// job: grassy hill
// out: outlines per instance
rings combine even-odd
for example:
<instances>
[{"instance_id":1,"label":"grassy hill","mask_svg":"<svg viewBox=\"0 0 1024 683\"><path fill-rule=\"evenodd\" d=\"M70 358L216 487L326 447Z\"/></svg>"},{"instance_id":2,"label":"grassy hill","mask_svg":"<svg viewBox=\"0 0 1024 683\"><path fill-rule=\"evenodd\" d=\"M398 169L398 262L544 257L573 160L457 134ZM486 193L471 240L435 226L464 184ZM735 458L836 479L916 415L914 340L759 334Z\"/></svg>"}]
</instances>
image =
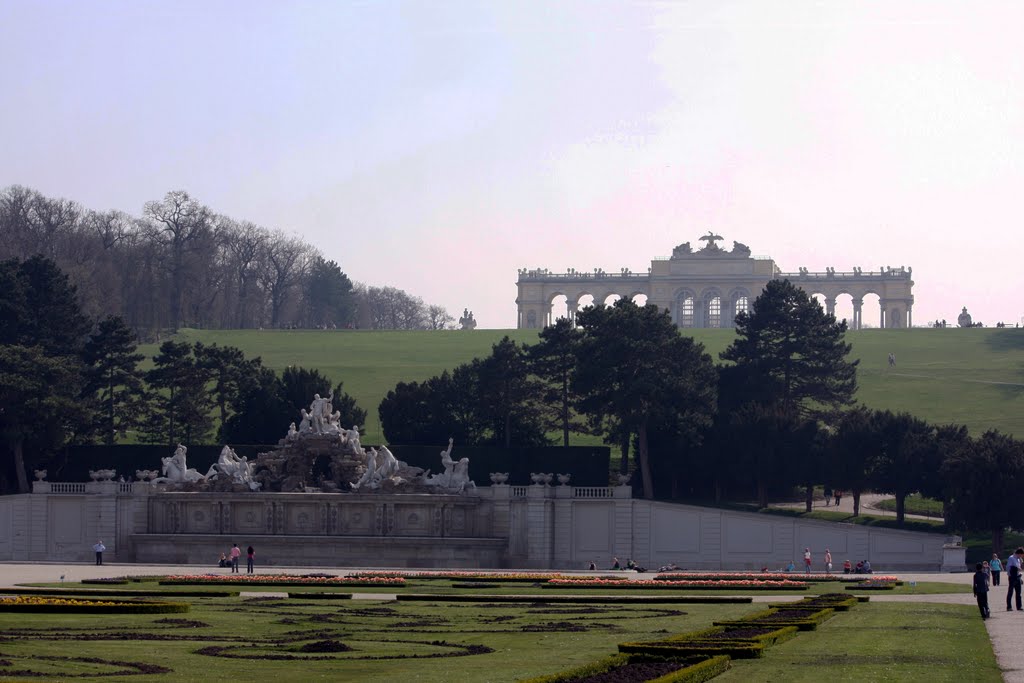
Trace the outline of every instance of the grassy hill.
<instances>
[{"instance_id":1,"label":"grassy hill","mask_svg":"<svg viewBox=\"0 0 1024 683\"><path fill-rule=\"evenodd\" d=\"M965 423L975 435L994 427L1024 438L1024 329L960 329L864 330L847 333L853 347L852 356L860 359L858 400L871 407L905 410L935 423ZM319 369L336 381L344 381L345 387L369 413L366 427L368 443L383 441L376 409L382 398L399 381L423 380L475 357L487 355L493 344L506 335L519 342L535 342L536 330L489 330L434 332L272 330L214 331L184 330L177 335L177 340L238 346L249 356L261 356L265 365L279 371L292 364ZM716 357L736 336L733 330L687 330ZM888 368L887 355L896 353L897 367ZM157 347L150 344L140 350L151 357Z\"/></svg>"}]
</instances>

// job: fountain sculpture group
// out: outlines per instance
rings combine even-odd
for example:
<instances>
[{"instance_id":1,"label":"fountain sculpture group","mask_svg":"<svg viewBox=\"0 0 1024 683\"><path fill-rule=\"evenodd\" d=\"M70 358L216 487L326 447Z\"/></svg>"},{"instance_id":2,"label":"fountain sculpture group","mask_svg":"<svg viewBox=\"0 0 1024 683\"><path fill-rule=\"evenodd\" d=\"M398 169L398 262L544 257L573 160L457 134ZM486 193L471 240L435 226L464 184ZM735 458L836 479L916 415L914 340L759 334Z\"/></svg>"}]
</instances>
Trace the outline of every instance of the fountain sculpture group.
<instances>
[{"instance_id":1,"label":"fountain sculpture group","mask_svg":"<svg viewBox=\"0 0 1024 683\"><path fill-rule=\"evenodd\" d=\"M141 470L136 473L140 479L151 479L153 484L166 486L168 490L193 491L227 491L334 492L354 491L363 492L381 491L391 493L464 493L476 486L469 476L469 461L467 457L456 461L451 458L453 441L449 439L448 448L440 453L443 471L435 475L397 459L386 446L363 448L357 426L347 430L340 425L340 411L333 411L333 393L324 399L317 393L308 409L302 408L300 424L291 423L287 434L273 451L260 453L254 461L238 456L230 446L224 446L217 461L205 475L187 466L185 446L179 444L172 456L162 458L162 476L156 477L154 471Z\"/></svg>"}]
</instances>

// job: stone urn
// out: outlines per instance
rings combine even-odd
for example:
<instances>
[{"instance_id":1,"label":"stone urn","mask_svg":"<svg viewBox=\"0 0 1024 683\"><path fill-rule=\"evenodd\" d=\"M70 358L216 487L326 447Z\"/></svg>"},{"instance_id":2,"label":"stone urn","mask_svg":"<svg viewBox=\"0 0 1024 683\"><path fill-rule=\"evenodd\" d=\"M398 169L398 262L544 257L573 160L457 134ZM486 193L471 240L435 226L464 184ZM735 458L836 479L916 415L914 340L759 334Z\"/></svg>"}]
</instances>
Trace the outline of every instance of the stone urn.
<instances>
[{"instance_id":1,"label":"stone urn","mask_svg":"<svg viewBox=\"0 0 1024 683\"><path fill-rule=\"evenodd\" d=\"M509 477L509 473L504 473L497 472L493 473L490 473L490 479L493 485L505 485Z\"/></svg>"},{"instance_id":2,"label":"stone urn","mask_svg":"<svg viewBox=\"0 0 1024 683\"><path fill-rule=\"evenodd\" d=\"M632 475L631 473L627 474L618 474L617 477L619 486L624 486L628 485L631 479Z\"/></svg>"},{"instance_id":3,"label":"stone urn","mask_svg":"<svg viewBox=\"0 0 1024 683\"><path fill-rule=\"evenodd\" d=\"M41 470L34 470L34 475L37 481L44 481L47 475L47 469L43 469Z\"/></svg>"},{"instance_id":4,"label":"stone urn","mask_svg":"<svg viewBox=\"0 0 1024 683\"><path fill-rule=\"evenodd\" d=\"M103 469L99 470L90 470L89 473L90 478L94 481L103 482L111 481L116 475L116 471L112 469Z\"/></svg>"},{"instance_id":5,"label":"stone urn","mask_svg":"<svg viewBox=\"0 0 1024 683\"><path fill-rule=\"evenodd\" d=\"M567 486L571 478L571 474L565 473L567 474L557 474L557 479L561 486Z\"/></svg>"}]
</instances>

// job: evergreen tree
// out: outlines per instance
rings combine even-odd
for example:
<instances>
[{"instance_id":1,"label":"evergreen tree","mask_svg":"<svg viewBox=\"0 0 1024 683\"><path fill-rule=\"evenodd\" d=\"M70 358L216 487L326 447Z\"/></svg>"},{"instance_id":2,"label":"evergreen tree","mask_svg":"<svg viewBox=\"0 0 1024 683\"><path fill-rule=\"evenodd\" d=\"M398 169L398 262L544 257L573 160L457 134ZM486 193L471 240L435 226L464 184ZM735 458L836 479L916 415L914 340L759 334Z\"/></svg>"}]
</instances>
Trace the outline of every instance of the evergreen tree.
<instances>
[{"instance_id":1,"label":"evergreen tree","mask_svg":"<svg viewBox=\"0 0 1024 683\"><path fill-rule=\"evenodd\" d=\"M247 360L241 350L231 346L206 345L197 341L193 349L197 367L207 371L212 378L213 384L211 392L213 401L218 410L220 429L219 438L223 441L224 427L229 418L229 407L237 401L241 384L245 378L255 375L262 366L260 358Z\"/></svg>"},{"instance_id":2,"label":"evergreen tree","mask_svg":"<svg viewBox=\"0 0 1024 683\"><path fill-rule=\"evenodd\" d=\"M571 390L571 378L576 366L577 348L584 334L567 319L559 318L556 323L541 330L538 343L527 347L531 370L543 383L541 401L556 418L544 421L551 429L561 430L563 446L568 447L570 433L586 433L586 427L583 421L577 418L575 408L578 398Z\"/></svg>"},{"instance_id":3,"label":"evergreen tree","mask_svg":"<svg viewBox=\"0 0 1024 683\"><path fill-rule=\"evenodd\" d=\"M736 318L737 339L720 355L723 360L731 361L748 369L748 389L750 400L766 403L780 402L786 411L807 418L822 418L835 410L851 404L856 387L856 367L859 361L846 360L852 346L844 342L845 322L838 322L805 292L786 280L772 280L754 302L752 313L742 312Z\"/></svg>"},{"instance_id":4,"label":"evergreen tree","mask_svg":"<svg viewBox=\"0 0 1024 683\"><path fill-rule=\"evenodd\" d=\"M653 305L640 307L625 298L611 307L590 307L579 313L577 320L584 333L578 352L577 370L571 381L572 389L581 395L580 409L597 425L604 424L606 416L613 416L625 431L637 435L637 458L641 473L644 497L652 498L654 489L649 459L648 428L655 422L673 423L680 428L694 433L710 424L715 402L716 378L713 364L703 347L691 338L681 336L668 313Z\"/></svg>"},{"instance_id":5,"label":"evergreen tree","mask_svg":"<svg viewBox=\"0 0 1024 683\"><path fill-rule=\"evenodd\" d=\"M531 376L527 355L524 349L506 336L499 342L493 345L491 355L476 363L478 393L477 398L477 412L479 421L487 426L492 443L508 448L514 444L518 446L535 446L548 444L545 427L537 399L543 391L541 384Z\"/></svg>"},{"instance_id":6,"label":"evergreen tree","mask_svg":"<svg viewBox=\"0 0 1024 683\"><path fill-rule=\"evenodd\" d=\"M1020 506L1019 496L1024 480L1024 443L991 429L979 438L962 443L961 447L949 453L943 464L942 473L948 484L950 496L946 509L948 522L959 529L991 532L993 551L1002 555L1006 528L1024 528L1024 507Z\"/></svg>"},{"instance_id":7,"label":"evergreen tree","mask_svg":"<svg viewBox=\"0 0 1024 683\"><path fill-rule=\"evenodd\" d=\"M8 477L13 476L19 493L28 493L27 468L39 463L40 455L57 449L88 420L88 413L78 398L81 386L80 363L76 357L68 355L58 356L49 355L39 346L4 344L0 346L0 438L10 459L2 474L7 490Z\"/></svg>"},{"instance_id":8,"label":"evergreen tree","mask_svg":"<svg viewBox=\"0 0 1024 683\"><path fill-rule=\"evenodd\" d=\"M0 323L0 344L19 344L27 346L40 346L48 355L67 355L79 353L90 327L88 319L81 313L75 288L54 262L41 256L34 256L24 261L10 260L0 263Z\"/></svg>"},{"instance_id":9,"label":"evergreen tree","mask_svg":"<svg viewBox=\"0 0 1024 683\"><path fill-rule=\"evenodd\" d=\"M827 478L833 487L848 491L853 501L853 516L859 516L861 494L870 487L873 463L881 446L881 422L876 412L859 405L851 410L841 413L834 427L829 443L828 473Z\"/></svg>"},{"instance_id":10,"label":"evergreen tree","mask_svg":"<svg viewBox=\"0 0 1024 683\"><path fill-rule=\"evenodd\" d=\"M354 320L356 303L352 282L335 261L317 257L311 265L308 277L305 284L305 298L309 323L314 327L329 326L346 327Z\"/></svg>"},{"instance_id":11,"label":"evergreen tree","mask_svg":"<svg viewBox=\"0 0 1024 683\"><path fill-rule=\"evenodd\" d=\"M933 447L935 436L934 427L906 412L895 414L889 411L875 413L879 423L880 447L876 450L871 472L871 484L875 491L894 494L896 501L896 521L899 526L903 526L906 496L918 490L924 477L924 469L927 455Z\"/></svg>"},{"instance_id":12,"label":"evergreen tree","mask_svg":"<svg viewBox=\"0 0 1024 683\"><path fill-rule=\"evenodd\" d=\"M123 434L139 425L144 408L144 389L138 363L145 358L143 354L136 353L136 337L120 317L110 316L99 323L97 331L85 345L82 356L85 364L83 398L95 406L93 426L106 445L113 445L119 433Z\"/></svg>"},{"instance_id":13,"label":"evergreen tree","mask_svg":"<svg viewBox=\"0 0 1024 683\"><path fill-rule=\"evenodd\" d=\"M274 444L285 434L289 422L298 422L298 414L284 398L284 386L277 374L270 369L257 365L253 373L242 378L237 394L233 400L231 413L222 427L222 442L227 443Z\"/></svg>"},{"instance_id":14,"label":"evergreen tree","mask_svg":"<svg viewBox=\"0 0 1024 683\"><path fill-rule=\"evenodd\" d=\"M179 442L188 445L205 442L214 424L210 414L213 404L207 385L210 379L210 373L196 362L189 343L168 341L160 345L159 352L153 359L154 367L146 373L145 378L150 390L150 416L144 428L144 439L153 443L161 443L172 446Z\"/></svg>"}]
</instances>

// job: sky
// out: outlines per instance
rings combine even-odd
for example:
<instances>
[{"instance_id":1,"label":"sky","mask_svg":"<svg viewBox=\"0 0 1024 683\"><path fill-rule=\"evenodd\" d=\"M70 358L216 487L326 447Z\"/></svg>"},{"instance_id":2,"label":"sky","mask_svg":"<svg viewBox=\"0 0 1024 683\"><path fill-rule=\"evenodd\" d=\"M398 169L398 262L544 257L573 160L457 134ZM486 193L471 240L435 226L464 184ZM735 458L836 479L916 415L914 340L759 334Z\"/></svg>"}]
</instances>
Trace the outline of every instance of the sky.
<instances>
[{"instance_id":1,"label":"sky","mask_svg":"<svg viewBox=\"0 0 1024 683\"><path fill-rule=\"evenodd\" d=\"M1024 166L1024 1L723 0L664 2L539 1L217 2L0 0L0 187L19 184L99 210L118 209L140 216L145 202L182 188L219 213L300 235L360 283L396 286L456 314L469 307L482 328L514 328L517 268L646 271L651 260L711 230L773 259L785 271L912 266L915 285L914 323L956 318L962 306L987 325L1024 320L1021 215Z\"/></svg>"}]
</instances>

